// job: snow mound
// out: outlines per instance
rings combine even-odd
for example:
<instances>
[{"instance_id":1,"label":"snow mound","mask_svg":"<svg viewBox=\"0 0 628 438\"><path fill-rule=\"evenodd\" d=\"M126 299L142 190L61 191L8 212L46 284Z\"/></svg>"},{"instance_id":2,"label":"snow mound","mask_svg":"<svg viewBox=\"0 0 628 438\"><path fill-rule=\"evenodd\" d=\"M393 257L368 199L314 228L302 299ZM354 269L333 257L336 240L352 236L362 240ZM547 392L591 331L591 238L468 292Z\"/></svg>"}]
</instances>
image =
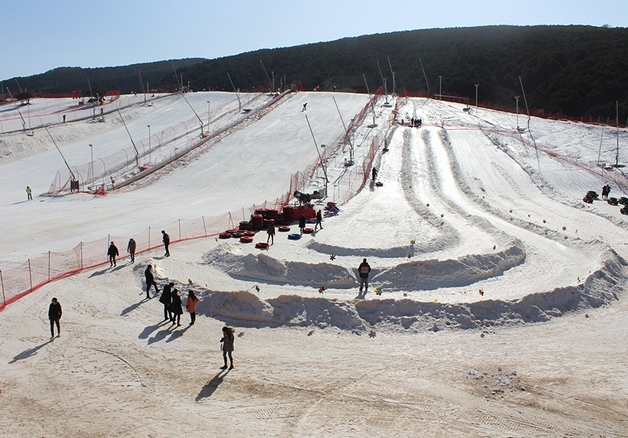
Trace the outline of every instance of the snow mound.
<instances>
[{"instance_id":1,"label":"snow mound","mask_svg":"<svg viewBox=\"0 0 628 438\"><path fill-rule=\"evenodd\" d=\"M446 303L417 301L409 298L399 299L337 300L321 296L311 297L295 295L281 295L275 298L265 300L248 291L226 292L200 291L201 299L197 312L230 323L260 327L296 326L305 327L335 327L342 330L361 332L375 328L400 328L411 331L453 329L471 329L495 326L547 321L564 313L603 306L617 300L622 290L621 281L628 273L628 263L611 249L604 254L606 258L601 267L593 272L580 285L557 288L547 291L530 294L518 300L483 300L470 303ZM264 256L261 263L268 274L268 267L280 262ZM512 259L517 259L517 245L507 252L513 251ZM245 264L250 261L248 256L243 258ZM494 265L500 265L500 261L494 261Z\"/></svg>"},{"instance_id":2,"label":"snow mound","mask_svg":"<svg viewBox=\"0 0 628 438\"><path fill-rule=\"evenodd\" d=\"M373 282L380 284L383 288L395 290L432 290L444 287L456 287L468 285L489 278L501 275L505 271L524 262L526 257L525 249L521 241L515 239L509 248L494 254L479 254L467 255L454 260L434 260L416 261L400 264L373 276Z\"/></svg>"}]
</instances>

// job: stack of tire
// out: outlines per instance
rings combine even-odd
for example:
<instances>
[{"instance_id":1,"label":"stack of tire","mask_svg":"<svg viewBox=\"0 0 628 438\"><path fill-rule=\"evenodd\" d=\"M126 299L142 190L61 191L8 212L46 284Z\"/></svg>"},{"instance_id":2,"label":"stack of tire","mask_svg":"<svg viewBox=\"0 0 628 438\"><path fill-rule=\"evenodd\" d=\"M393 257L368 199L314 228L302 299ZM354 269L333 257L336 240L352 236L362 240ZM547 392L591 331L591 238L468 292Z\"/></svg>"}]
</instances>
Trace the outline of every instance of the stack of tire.
<instances>
[{"instance_id":1,"label":"stack of tire","mask_svg":"<svg viewBox=\"0 0 628 438\"><path fill-rule=\"evenodd\" d=\"M286 224L290 224L295 220L294 215L294 207L289 205L287 205L283 207L283 216L284 218L283 223Z\"/></svg>"},{"instance_id":2,"label":"stack of tire","mask_svg":"<svg viewBox=\"0 0 628 438\"><path fill-rule=\"evenodd\" d=\"M598 194L594 191L588 191L586 195L583 198L583 202L591 204L594 200L598 200Z\"/></svg>"},{"instance_id":3,"label":"stack of tire","mask_svg":"<svg viewBox=\"0 0 628 438\"><path fill-rule=\"evenodd\" d=\"M624 197L620 197L618 201L619 205L620 204L624 206L620 209L621 214L628 215L628 198Z\"/></svg>"},{"instance_id":4,"label":"stack of tire","mask_svg":"<svg viewBox=\"0 0 628 438\"><path fill-rule=\"evenodd\" d=\"M267 209L264 215L265 219L274 219L274 222L277 223L278 215L278 211L273 209Z\"/></svg>"},{"instance_id":5,"label":"stack of tire","mask_svg":"<svg viewBox=\"0 0 628 438\"><path fill-rule=\"evenodd\" d=\"M251 230L252 228L251 222L249 221L241 221L239 225L239 229L242 230Z\"/></svg>"},{"instance_id":6,"label":"stack of tire","mask_svg":"<svg viewBox=\"0 0 628 438\"><path fill-rule=\"evenodd\" d=\"M264 225L264 219L262 214L260 214L256 213L256 214L251 215L251 229L254 230L262 230Z\"/></svg>"}]
</instances>

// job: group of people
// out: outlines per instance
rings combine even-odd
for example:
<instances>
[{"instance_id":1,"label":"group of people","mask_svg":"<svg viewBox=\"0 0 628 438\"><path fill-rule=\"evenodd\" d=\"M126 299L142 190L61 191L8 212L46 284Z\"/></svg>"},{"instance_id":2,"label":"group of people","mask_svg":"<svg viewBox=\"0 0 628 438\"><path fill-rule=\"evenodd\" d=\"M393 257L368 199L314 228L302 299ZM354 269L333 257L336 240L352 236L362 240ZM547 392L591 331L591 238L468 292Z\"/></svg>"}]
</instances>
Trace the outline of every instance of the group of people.
<instances>
[{"instance_id":1,"label":"group of people","mask_svg":"<svg viewBox=\"0 0 628 438\"><path fill-rule=\"evenodd\" d=\"M320 227L321 231L323 229L322 224L322 212L321 210L317 210L316 215L314 231L315 231ZM306 218L304 214L303 213L299 219L299 225L300 233L303 234L307 219Z\"/></svg>"},{"instance_id":2,"label":"group of people","mask_svg":"<svg viewBox=\"0 0 628 438\"><path fill-rule=\"evenodd\" d=\"M113 241L109 245L107 252L108 259L110 263L110 267L116 267L116 258L119 257L119 251L117 247ZM131 264L135 262L135 254L137 247L136 241L131 237L127 245L127 251L129 255ZM162 241L164 245L165 251L165 257L169 257L170 255L169 251L170 237L163 229L162 232Z\"/></svg>"},{"instance_id":3,"label":"group of people","mask_svg":"<svg viewBox=\"0 0 628 438\"><path fill-rule=\"evenodd\" d=\"M168 320L180 327L180 318L183 313L181 298L178 293L178 290L174 288L174 283L170 282L164 286L159 300L164 306L164 321ZM149 264L144 272L146 285L146 298L151 300L150 291L152 286L155 290L155 297L159 292L152 269L152 265ZM191 318L190 325L194 325L196 317L196 303L200 300L196 296L194 292L190 290L187 297L186 306Z\"/></svg>"}]
</instances>

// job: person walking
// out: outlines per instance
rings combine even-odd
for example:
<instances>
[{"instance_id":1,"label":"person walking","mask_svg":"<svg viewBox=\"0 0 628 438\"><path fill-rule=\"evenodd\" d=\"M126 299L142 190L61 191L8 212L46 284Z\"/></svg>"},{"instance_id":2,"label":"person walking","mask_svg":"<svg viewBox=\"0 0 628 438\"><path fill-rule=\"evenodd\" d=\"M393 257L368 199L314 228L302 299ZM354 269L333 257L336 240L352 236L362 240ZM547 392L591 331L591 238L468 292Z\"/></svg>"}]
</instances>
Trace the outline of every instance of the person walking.
<instances>
[{"instance_id":1,"label":"person walking","mask_svg":"<svg viewBox=\"0 0 628 438\"><path fill-rule=\"evenodd\" d=\"M322 213L320 209L317 211L316 218L316 222L314 230L316 231L319 226L320 226L321 231L323 229L322 224Z\"/></svg>"},{"instance_id":2,"label":"person walking","mask_svg":"<svg viewBox=\"0 0 628 438\"><path fill-rule=\"evenodd\" d=\"M223 338L221 339L223 355L224 364L222 369L227 369L227 355L230 361L230 365L229 369L234 369L232 353L234 350L234 329L230 327L226 326L222 328Z\"/></svg>"},{"instance_id":3,"label":"person walking","mask_svg":"<svg viewBox=\"0 0 628 438\"><path fill-rule=\"evenodd\" d=\"M305 227L306 223L306 219L304 214L302 214L299 220L299 223L300 233L303 234L303 230Z\"/></svg>"},{"instance_id":4,"label":"person walking","mask_svg":"<svg viewBox=\"0 0 628 438\"><path fill-rule=\"evenodd\" d=\"M359 266L358 270L360 278L360 284L359 291L361 294L364 287L364 295L366 295L368 287L368 278L371 268L367 261L365 257L362 262Z\"/></svg>"},{"instance_id":5,"label":"person walking","mask_svg":"<svg viewBox=\"0 0 628 438\"><path fill-rule=\"evenodd\" d=\"M177 324L177 326L180 326L180 317L183 312L181 299L178 293L178 289L172 289L172 300L170 305L170 309L172 316L172 324Z\"/></svg>"},{"instance_id":6,"label":"person walking","mask_svg":"<svg viewBox=\"0 0 628 438\"><path fill-rule=\"evenodd\" d=\"M169 251L170 237L164 230L161 231L162 235L162 242L164 243L165 251L165 257L169 257L170 255Z\"/></svg>"},{"instance_id":7,"label":"person walking","mask_svg":"<svg viewBox=\"0 0 628 438\"><path fill-rule=\"evenodd\" d=\"M136 241L132 238L131 238L128 243L127 250L130 256L130 259L131 263L135 263L134 262L136 247Z\"/></svg>"},{"instance_id":8,"label":"person walking","mask_svg":"<svg viewBox=\"0 0 628 438\"><path fill-rule=\"evenodd\" d=\"M190 325L194 325L196 317L195 312L196 314L196 303L200 300L196 296L194 292L190 290L188 294L187 300L186 303L186 308L190 314L191 320Z\"/></svg>"},{"instance_id":9,"label":"person walking","mask_svg":"<svg viewBox=\"0 0 628 438\"><path fill-rule=\"evenodd\" d=\"M273 222L270 222L267 229L267 244L270 240L271 244L270 242L271 245L274 244L275 227Z\"/></svg>"},{"instance_id":10,"label":"person walking","mask_svg":"<svg viewBox=\"0 0 628 438\"><path fill-rule=\"evenodd\" d=\"M116 265L116 258L119 254L118 248L115 245L113 241L112 240L109 247L107 252L110 263L110 268L111 266L115 267Z\"/></svg>"},{"instance_id":11,"label":"person walking","mask_svg":"<svg viewBox=\"0 0 628 438\"><path fill-rule=\"evenodd\" d=\"M62 314L62 308L60 304L56 298L52 298L51 305L50 303L48 314L50 322L51 339L54 338L54 327L56 324L57 330L57 336L60 336L60 321Z\"/></svg>"},{"instance_id":12,"label":"person walking","mask_svg":"<svg viewBox=\"0 0 628 438\"><path fill-rule=\"evenodd\" d=\"M159 291L156 283L154 277L152 270L152 265L149 264L146 269L144 273L145 274L146 286L146 298L149 299L151 298L149 293L150 291L150 287L154 285L155 293L155 294L159 293Z\"/></svg>"},{"instance_id":13,"label":"person walking","mask_svg":"<svg viewBox=\"0 0 628 438\"><path fill-rule=\"evenodd\" d=\"M170 282L163 287L163 291L161 296L159 300L164 306L164 321L169 320L173 321L172 313L170 308L172 301L172 288L174 285L174 283Z\"/></svg>"},{"instance_id":14,"label":"person walking","mask_svg":"<svg viewBox=\"0 0 628 438\"><path fill-rule=\"evenodd\" d=\"M26 188L27 198L27 200L32 200L32 191L30 187L28 185Z\"/></svg>"}]
</instances>

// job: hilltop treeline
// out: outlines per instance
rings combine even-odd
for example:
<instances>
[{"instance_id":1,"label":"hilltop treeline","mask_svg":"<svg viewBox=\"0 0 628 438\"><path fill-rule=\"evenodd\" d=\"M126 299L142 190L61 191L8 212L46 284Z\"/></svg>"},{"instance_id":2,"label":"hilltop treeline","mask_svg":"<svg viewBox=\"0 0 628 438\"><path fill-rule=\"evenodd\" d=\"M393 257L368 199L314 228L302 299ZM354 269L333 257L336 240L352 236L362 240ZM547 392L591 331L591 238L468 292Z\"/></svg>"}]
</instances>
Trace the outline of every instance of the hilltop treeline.
<instances>
[{"instance_id":1,"label":"hilltop treeline","mask_svg":"<svg viewBox=\"0 0 628 438\"><path fill-rule=\"evenodd\" d=\"M177 65L177 71L193 89L232 90L230 76L236 88L251 91L269 83L267 76L275 78L275 88L286 82L300 81L305 89L322 88L349 91L366 91L365 78L371 91L382 85L384 76L389 93L393 87L393 70L395 90L429 90L432 95L437 94L442 83L442 93L471 97L474 102L477 83L479 101L513 105L517 96L522 95L519 76L523 83L529 105L550 112L562 112L571 116L615 117L615 100L620 102L620 116L624 121L628 116L628 29L584 26L493 26L487 27L417 30L364 36L286 48L267 49L211 60L186 60L188 65ZM138 89L137 70L141 68L145 77L145 64L135 66L111 68L101 86L127 92ZM151 79L151 88L172 89L178 86L171 64L167 62L159 79ZM36 77L43 84L54 89L52 76L48 83L44 79L56 70ZM116 79L116 69L122 69L119 76L127 79ZM32 78L22 78L19 82L27 82ZM67 82L66 89L74 88ZM30 89L40 89L29 85Z\"/></svg>"}]
</instances>

